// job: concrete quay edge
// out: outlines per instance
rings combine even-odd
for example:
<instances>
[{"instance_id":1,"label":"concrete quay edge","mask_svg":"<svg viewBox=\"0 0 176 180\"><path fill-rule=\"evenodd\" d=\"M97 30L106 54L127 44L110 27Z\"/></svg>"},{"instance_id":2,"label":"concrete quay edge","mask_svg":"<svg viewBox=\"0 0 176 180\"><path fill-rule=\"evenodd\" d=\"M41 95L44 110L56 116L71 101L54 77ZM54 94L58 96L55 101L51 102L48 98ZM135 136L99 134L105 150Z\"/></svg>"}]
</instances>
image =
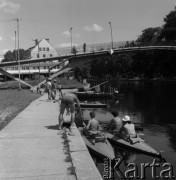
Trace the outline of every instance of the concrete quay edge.
<instances>
[{"instance_id":1,"label":"concrete quay edge","mask_svg":"<svg viewBox=\"0 0 176 180\"><path fill-rule=\"evenodd\" d=\"M45 94L38 99L34 101L25 109L12 120L4 129L0 131L0 180L4 179L15 180L21 179L28 180L57 180L55 179L64 180L102 180L102 177L99 172L95 165L81 136L76 126L74 124L73 130L76 135L74 136L68 136L69 141L69 146L72 162L66 162L66 155L64 151L64 145L62 135L57 135L57 127L58 121L59 107L58 103L54 103L47 100L47 95ZM71 166L75 166L75 175L70 174L68 170ZM65 120L69 118L68 116L64 115Z\"/></svg>"}]
</instances>

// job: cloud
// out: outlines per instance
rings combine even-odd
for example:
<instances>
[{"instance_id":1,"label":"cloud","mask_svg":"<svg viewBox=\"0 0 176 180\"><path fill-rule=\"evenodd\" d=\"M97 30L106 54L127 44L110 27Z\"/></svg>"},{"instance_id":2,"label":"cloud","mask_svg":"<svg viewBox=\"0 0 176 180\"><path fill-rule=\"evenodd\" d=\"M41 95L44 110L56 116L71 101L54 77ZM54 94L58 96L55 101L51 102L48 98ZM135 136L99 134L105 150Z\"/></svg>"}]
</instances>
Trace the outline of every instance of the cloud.
<instances>
[{"instance_id":1,"label":"cloud","mask_svg":"<svg viewBox=\"0 0 176 180\"><path fill-rule=\"evenodd\" d=\"M14 41L15 41L15 37L13 36L10 38Z\"/></svg>"},{"instance_id":2,"label":"cloud","mask_svg":"<svg viewBox=\"0 0 176 180\"><path fill-rule=\"evenodd\" d=\"M63 43L59 44L59 47L62 48L68 47L69 49L71 47L71 43ZM78 44L72 44L72 46L78 46Z\"/></svg>"},{"instance_id":3,"label":"cloud","mask_svg":"<svg viewBox=\"0 0 176 180\"><path fill-rule=\"evenodd\" d=\"M76 38L79 38L81 36L79 35L81 34L78 33L74 34L75 39Z\"/></svg>"},{"instance_id":4,"label":"cloud","mask_svg":"<svg viewBox=\"0 0 176 180\"><path fill-rule=\"evenodd\" d=\"M70 31L65 31L61 34L67 38L70 38ZM80 36L80 34L79 33L73 34L72 32L72 36L76 38L79 38Z\"/></svg>"},{"instance_id":5,"label":"cloud","mask_svg":"<svg viewBox=\"0 0 176 180\"><path fill-rule=\"evenodd\" d=\"M0 0L0 9L4 10L4 12L15 14L18 10L19 12L19 10L21 6L20 4L12 2L8 0Z\"/></svg>"},{"instance_id":6,"label":"cloud","mask_svg":"<svg viewBox=\"0 0 176 180\"><path fill-rule=\"evenodd\" d=\"M65 31L61 34L63 35L67 38L71 37L70 36L70 32L69 31Z\"/></svg>"},{"instance_id":7,"label":"cloud","mask_svg":"<svg viewBox=\"0 0 176 180\"><path fill-rule=\"evenodd\" d=\"M3 41L3 39L1 35L0 37L0 41Z\"/></svg>"},{"instance_id":8,"label":"cloud","mask_svg":"<svg viewBox=\"0 0 176 180\"><path fill-rule=\"evenodd\" d=\"M1 55L2 53L3 55L8 51L11 49L5 49L1 51Z\"/></svg>"},{"instance_id":9,"label":"cloud","mask_svg":"<svg viewBox=\"0 0 176 180\"><path fill-rule=\"evenodd\" d=\"M93 26L86 26L85 25L84 30L89 31L101 32L103 29L104 28L96 24L91 25Z\"/></svg>"}]
</instances>

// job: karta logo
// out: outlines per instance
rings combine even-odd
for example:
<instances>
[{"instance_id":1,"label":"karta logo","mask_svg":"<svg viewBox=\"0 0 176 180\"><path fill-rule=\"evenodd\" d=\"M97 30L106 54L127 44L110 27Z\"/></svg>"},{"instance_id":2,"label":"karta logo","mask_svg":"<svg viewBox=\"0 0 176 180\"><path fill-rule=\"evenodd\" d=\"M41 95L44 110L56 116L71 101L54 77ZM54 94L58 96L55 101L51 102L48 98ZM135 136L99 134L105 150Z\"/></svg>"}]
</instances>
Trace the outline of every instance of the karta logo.
<instances>
[{"instance_id":1,"label":"karta logo","mask_svg":"<svg viewBox=\"0 0 176 180\"><path fill-rule=\"evenodd\" d=\"M123 160L119 156L118 158L114 158L113 160L108 159L110 158L105 158L104 161L103 166L104 164L103 178L106 179L115 179L115 175L116 173L118 177L122 179L146 179L146 168L151 169L151 175L152 179L176 179L174 175L174 171L173 166L169 163L163 163L162 165L160 164L154 159L152 163L142 163L139 165L134 164L136 163L129 163L127 166L127 170L123 173L120 169L119 167ZM160 171L157 175L157 168L160 168Z\"/></svg>"}]
</instances>

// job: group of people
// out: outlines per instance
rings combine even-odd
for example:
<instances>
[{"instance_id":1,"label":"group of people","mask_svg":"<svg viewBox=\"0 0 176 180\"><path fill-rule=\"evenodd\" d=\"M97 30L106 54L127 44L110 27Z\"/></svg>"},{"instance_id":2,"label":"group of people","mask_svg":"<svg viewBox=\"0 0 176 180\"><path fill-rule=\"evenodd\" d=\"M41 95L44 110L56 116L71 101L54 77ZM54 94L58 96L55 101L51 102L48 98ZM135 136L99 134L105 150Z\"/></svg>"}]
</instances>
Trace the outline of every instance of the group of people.
<instances>
[{"instance_id":1,"label":"group of people","mask_svg":"<svg viewBox=\"0 0 176 180\"><path fill-rule=\"evenodd\" d=\"M118 115L118 113L117 111L113 111L112 113L113 117L109 124L109 130L116 134L120 137L127 140L129 137L130 136L136 136L135 127L130 118L128 115L124 116L125 117L121 119ZM64 94L61 98L60 110L59 119L59 125L58 129L61 130L62 130L62 126L63 122L64 121L63 116L65 109L69 109L71 116L70 126L69 127L70 135L73 135L72 129L71 128L74 122L75 118L75 104L76 102L77 106L79 113L78 113L83 120L82 113L78 98L77 98L75 94L71 93L66 93L68 94ZM96 121L96 113L93 111L91 111L90 114L90 119L87 124L83 123L84 127L90 131L96 131L100 130L100 125L98 121L97 119Z\"/></svg>"},{"instance_id":2,"label":"group of people","mask_svg":"<svg viewBox=\"0 0 176 180\"><path fill-rule=\"evenodd\" d=\"M74 135L72 129L73 124L75 120L75 104L77 105L78 113L80 117L80 119L84 119L82 117L82 113L79 101L76 95L72 93L63 93L61 90L61 85L59 85L59 96L60 108L60 112L58 118L59 123L58 128L59 131L62 131L64 119L63 120L63 115L66 109L68 111L66 112L71 114L71 120L68 127L70 135ZM127 114L124 118L120 118L118 113L117 111L113 111L112 113L113 117L108 126L108 129L119 136L124 139L128 139L130 135L131 136L135 136L136 135L135 128L134 124L132 123L130 118ZM98 121L97 119L96 121L96 115L94 111L90 112L90 119L87 124L83 123L84 128L85 128L90 131L97 131L100 129L100 125ZM56 96L57 82L55 79L52 83L50 79L46 82L46 92L48 93L48 97L49 101L52 97L54 101L55 103L56 101Z\"/></svg>"},{"instance_id":3,"label":"group of people","mask_svg":"<svg viewBox=\"0 0 176 180\"><path fill-rule=\"evenodd\" d=\"M113 111L112 113L113 117L108 126L109 126L108 129L112 132L116 134L120 137L126 140L128 140L129 137L132 137L136 136L135 127L134 125L131 121L130 117L128 115L124 116L125 117L121 119L119 116L117 111ZM96 115L94 111L90 112L90 120L89 120L87 125L84 125L88 130L93 131L98 131L100 129L100 125L97 119L96 121Z\"/></svg>"},{"instance_id":4,"label":"group of people","mask_svg":"<svg viewBox=\"0 0 176 180\"><path fill-rule=\"evenodd\" d=\"M56 98L57 86L57 80L55 79L54 81L50 81L52 80L48 78L46 84L45 89L48 94L48 100L52 100L53 98L54 102L53 100L54 104L56 102ZM61 85L59 85L59 93L61 93Z\"/></svg>"}]
</instances>

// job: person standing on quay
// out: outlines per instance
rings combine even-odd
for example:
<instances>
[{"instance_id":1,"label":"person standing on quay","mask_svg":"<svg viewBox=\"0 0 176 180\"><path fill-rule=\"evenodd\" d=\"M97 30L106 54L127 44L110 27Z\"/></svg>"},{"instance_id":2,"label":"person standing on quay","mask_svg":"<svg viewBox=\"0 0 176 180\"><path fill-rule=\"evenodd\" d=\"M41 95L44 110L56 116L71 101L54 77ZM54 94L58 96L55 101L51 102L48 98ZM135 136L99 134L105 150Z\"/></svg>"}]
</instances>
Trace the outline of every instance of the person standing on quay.
<instances>
[{"instance_id":1,"label":"person standing on quay","mask_svg":"<svg viewBox=\"0 0 176 180\"><path fill-rule=\"evenodd\" d=\"M56 95L57 83L56 85L57 80L53 80L55 81L51 84L51 92L52 90L51 94L52 92L52 97L54 101L52 102L55 103L56 101Z\"/></svg>"},{"instance_id":2,"label":"person standing on quay","mask_svg":"<svg viewBox=\"0 0 176 180\"><path fill-rule=\"evenodd\" d=\"M60 99L61 99L60 109L60 113L58 119L59 121L58 130L62 130L62 126L63 122L64 121L63 116L65 109L68 109L69 108L71 115L71 119L69 127L69 131L71 131L67 134L72 135L74 135L72 131L72 130L71 126L73 125L75 118L75 102L77 105L77 107L79 111L80 116L82 117L82 113L78 98L77 97L75 94L71 93L65 93L67 94L63 94ZM59 131L58 134L60 134Z\"/></svg>"},{"instance_id":3,"label":"person standing on quay","mask_svg":"<svg viewBox=\"0 0 176 180\"><path fill-rule=\"evenodd\" d=\"M46 84L46 91L48 94L48 100L51 100L51 79L48 78Z\"/></svg>"}]
</instances>

